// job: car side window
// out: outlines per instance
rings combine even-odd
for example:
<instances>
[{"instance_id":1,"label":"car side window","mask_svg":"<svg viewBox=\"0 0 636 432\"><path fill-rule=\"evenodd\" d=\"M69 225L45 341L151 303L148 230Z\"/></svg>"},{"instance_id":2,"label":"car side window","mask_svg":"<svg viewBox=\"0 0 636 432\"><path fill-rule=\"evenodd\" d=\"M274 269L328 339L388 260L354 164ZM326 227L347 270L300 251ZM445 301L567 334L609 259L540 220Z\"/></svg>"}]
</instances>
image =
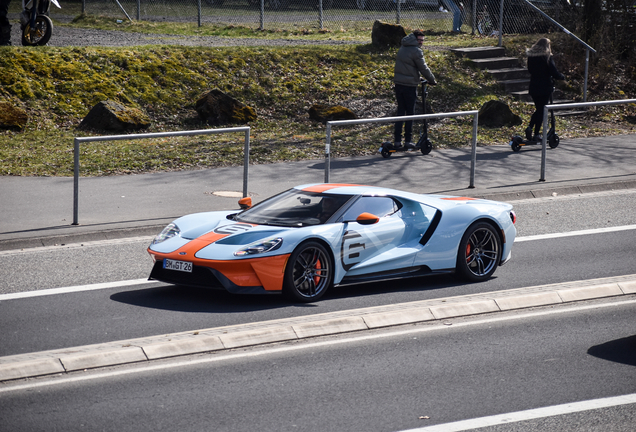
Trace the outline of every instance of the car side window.
<instances>
[{"instance_id":1,"label":"car side window","mask_svg":"<svg viewBox=\"0 0 636 432\"><path fill-rule=\"evenodd\" d=\"M354 220L362 213L367 212L375 215L379 217L384 217L389 216L399 211L401 206L396 201L389 197L369 197L363 196L354 203L346 212L343 216L343 220Z\"/></svg>"}]
</instances>

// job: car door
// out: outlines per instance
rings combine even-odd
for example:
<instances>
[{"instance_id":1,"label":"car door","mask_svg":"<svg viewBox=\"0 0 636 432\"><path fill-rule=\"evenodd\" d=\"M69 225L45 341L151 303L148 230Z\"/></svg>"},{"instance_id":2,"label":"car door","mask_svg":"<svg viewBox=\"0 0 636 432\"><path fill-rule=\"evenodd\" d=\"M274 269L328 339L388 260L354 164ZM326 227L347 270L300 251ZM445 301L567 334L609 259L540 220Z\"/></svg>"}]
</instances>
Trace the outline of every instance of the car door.
<instances>
[{"instance_id":1,"label":"car door","mask_svg":"<svg viewBox=\"0 0 636 432\"><path fill-rule=\"evenodd\" d=\"M397 267L406 266L413 262L413 258L400 257L396 254L388 253L403 242L406 231L406 225L401 216L401 204L392 198L384 196L362 196L343 215L341 220L345 222L345 229L341 244L339 261L347 276L353 276L379 272ZM355 221L358 216L366 211L379 217L379 221L371 225L363 225Z\"/></svg>"}]
</instances>

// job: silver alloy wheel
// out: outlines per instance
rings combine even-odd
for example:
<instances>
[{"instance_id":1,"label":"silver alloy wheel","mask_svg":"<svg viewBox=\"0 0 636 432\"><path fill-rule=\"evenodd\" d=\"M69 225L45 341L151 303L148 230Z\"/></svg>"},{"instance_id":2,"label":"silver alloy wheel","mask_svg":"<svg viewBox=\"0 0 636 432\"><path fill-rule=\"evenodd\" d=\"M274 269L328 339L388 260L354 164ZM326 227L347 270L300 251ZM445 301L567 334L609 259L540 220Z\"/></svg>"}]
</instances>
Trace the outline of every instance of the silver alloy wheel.
<instances>
[{"instance_id":1,"label":"silver alloy wheel","mask_svg":"<svg viewBox=\"0 0 636 432\"><path fill-rule=\"evenodd\" d=\"M494 272L498 265L501 255L501 247L499 237L492 225L484 222L480 222L472 225L463 236L457 260L457 266L459 271L463 276L472 281L482 281L488 279Z\"/></svg>"}]
</instances>

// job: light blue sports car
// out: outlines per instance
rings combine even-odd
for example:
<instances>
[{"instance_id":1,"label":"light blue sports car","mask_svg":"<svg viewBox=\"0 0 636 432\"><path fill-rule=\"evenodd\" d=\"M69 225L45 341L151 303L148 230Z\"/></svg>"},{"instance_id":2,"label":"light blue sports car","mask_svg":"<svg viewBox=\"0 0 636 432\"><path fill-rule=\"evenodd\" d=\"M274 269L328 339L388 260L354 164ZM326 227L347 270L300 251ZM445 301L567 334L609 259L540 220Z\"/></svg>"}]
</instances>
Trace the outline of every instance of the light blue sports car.
<instances>
[{"instance_id":1,"label":"light blue sports car","mask_svg":"<svg viewBox=\"0 0 636 432\"><path fill-rule=\"evenodd\" d=\"M455 272L469 281L482 281L488 279L498 267L510 259L512 246L516 235L515 215L510 204L474 198L419 194L378 187L342 184L309 184L295 187L252 206L250 197L240 200L242 211L219 211L193 214L182 217L169 224L153 241L148 250L155 262L149 279L180 285L224 289L234 293L284 293L295 301L308 302L317 300L332 286L409 277Z\"/></svg>"}]
</instances>

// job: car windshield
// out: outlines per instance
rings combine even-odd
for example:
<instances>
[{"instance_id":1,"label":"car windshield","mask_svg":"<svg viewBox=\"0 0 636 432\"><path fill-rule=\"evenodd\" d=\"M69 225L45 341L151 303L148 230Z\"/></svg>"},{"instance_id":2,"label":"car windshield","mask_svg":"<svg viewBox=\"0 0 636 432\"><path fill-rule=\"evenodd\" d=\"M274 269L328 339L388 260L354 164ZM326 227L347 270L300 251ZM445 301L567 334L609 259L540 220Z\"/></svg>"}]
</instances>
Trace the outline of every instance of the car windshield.
<instances>
[{"instance_id":1,"label":"car windshield","mask_svg":"<svg viewBox=\"0 0 636 432\"><path fill-rule=\"evenodd\" d=\"M324 224L353 196L349 195L340 195L308 192L295 189L291 189L256 205L234 216L235 220L247 223L282 226L293 226L297 227Z\"/></svg>"}]
</instances>

